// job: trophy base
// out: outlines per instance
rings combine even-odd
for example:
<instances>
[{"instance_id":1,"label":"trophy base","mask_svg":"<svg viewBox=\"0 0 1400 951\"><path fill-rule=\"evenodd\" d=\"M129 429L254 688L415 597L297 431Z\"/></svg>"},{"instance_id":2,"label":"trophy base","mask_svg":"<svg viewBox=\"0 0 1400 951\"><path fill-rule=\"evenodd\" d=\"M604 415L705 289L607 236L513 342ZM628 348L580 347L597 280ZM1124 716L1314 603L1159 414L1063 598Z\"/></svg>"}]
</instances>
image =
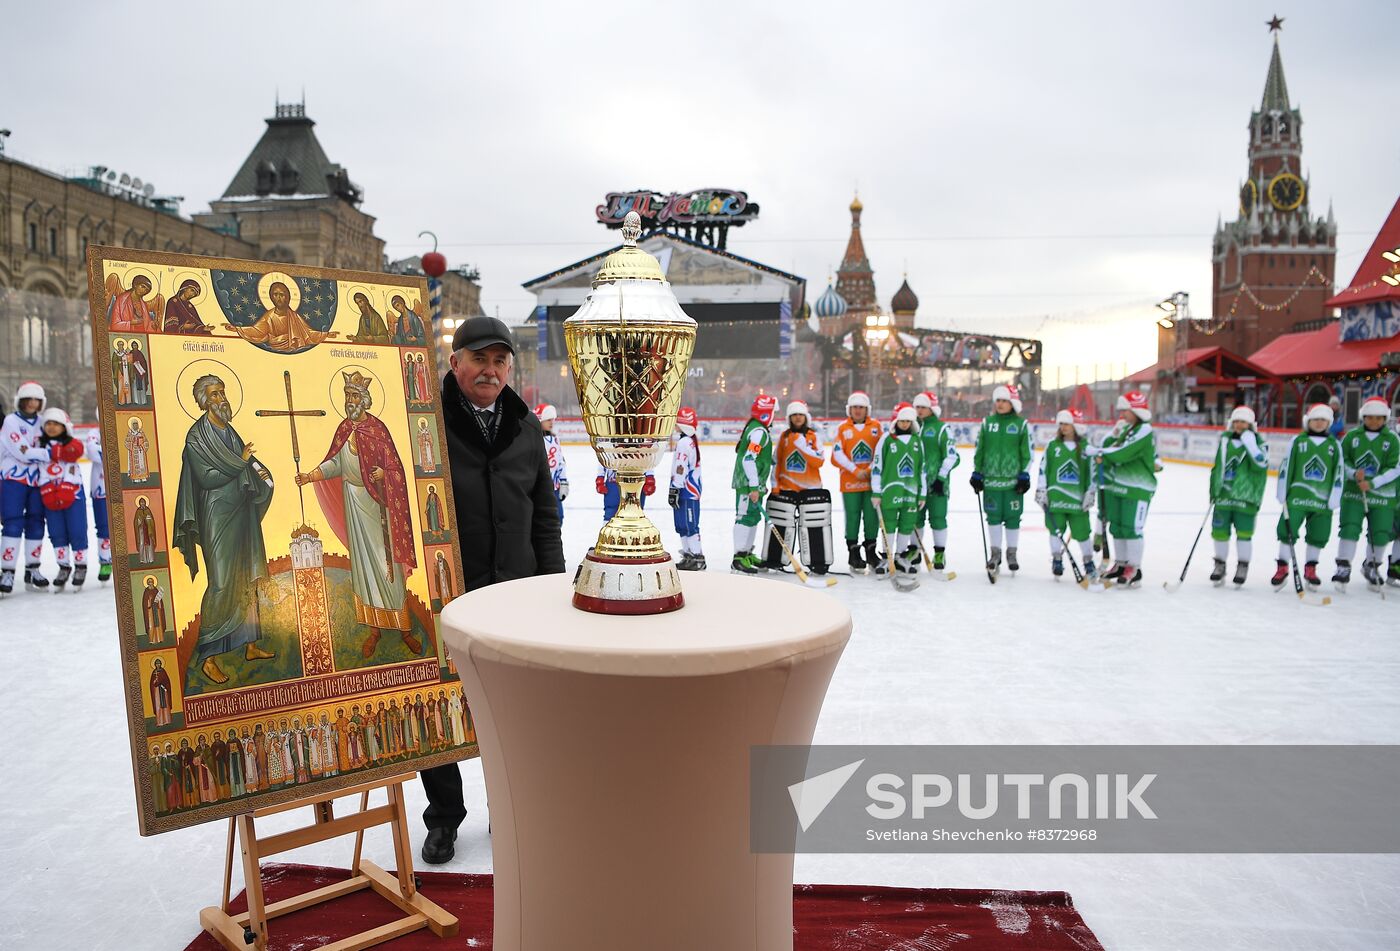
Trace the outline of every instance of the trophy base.
<instances>
[{"instance_id":1,"label":"trophy base","mask_svg":"<svg viewBox=\"0 0 1400 951\"><path fill-rule=\"evenodd\" d=\"M680 609L684 604L678 572L669 554L647 559L623 559L603 557L590 554L583 559L574 586L573 607L592 613L631 616L666 613Z\"/></svg>"}]
</instances>

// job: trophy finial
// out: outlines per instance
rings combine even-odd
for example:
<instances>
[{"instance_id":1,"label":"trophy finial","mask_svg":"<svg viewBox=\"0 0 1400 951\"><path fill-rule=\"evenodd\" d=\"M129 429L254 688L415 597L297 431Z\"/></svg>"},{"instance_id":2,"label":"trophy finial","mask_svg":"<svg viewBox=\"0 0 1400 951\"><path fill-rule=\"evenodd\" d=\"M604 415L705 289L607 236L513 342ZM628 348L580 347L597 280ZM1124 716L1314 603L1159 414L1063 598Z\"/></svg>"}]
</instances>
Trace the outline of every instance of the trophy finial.
<instances>
[{"instance_id":1,"label":"trophy finial","mask_svg":"<svg viewBox=\"0 0 1400 951\"><path fill-rule=\"evenodd\" d=\"M626 214L621 230L625 247L637 247L637 243L641 233L641 216L635 211L631 211Z\"/></svg>"}]
</instances>

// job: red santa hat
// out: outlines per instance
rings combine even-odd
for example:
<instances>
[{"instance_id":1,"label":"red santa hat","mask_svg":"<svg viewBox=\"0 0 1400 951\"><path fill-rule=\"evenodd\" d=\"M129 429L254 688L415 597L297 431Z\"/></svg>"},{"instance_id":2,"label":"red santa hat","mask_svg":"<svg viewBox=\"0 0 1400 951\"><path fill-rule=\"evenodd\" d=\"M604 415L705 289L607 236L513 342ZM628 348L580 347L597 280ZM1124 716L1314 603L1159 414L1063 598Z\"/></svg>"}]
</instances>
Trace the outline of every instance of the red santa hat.
<instances>
[{"instance_id":1,"label":"red santa hat","mask_svg":"<svg viewBox=\"0 0 1400 951\"><path fill-rule=\"evenodd\" d=\"M1379 416L1389 420L1390 414L1390 409L1387 403L1380 397L1373 396L1365 400L1362 405L1360 411L1360 417L1375 416Z\"/></svg>"},{"instance_id":2,"label":"red santa hat","mask_svg":"<svg viewBox=\"0 0 1400 951\"><path fill-rule=\"evenodd\" d=\"M771 424L773 416L777 406L777 398L770 394L761 394L755 398L751 407L751 418L762 422L766 425Z\"/></svg>"},{"instance_id":3,"label":"red santa hat","mask_svg":"<svg viewBox=\"0 0 1400 951\"><path fill-rule=\"evenodd\" d=\"M1119 396L1115 404L1118 411L1130 410L1142 421L1148 421L1152 418L1146 395L1140 391L1133 390Z\"/></svg>"},{"instance_id":4,"label":"red santa hat","mask_svg":"<svg viewBox=\"0 0 1400 951\"><path fill-rule=\"evenodd\" d=\"M535 407L533 412L541 422L553 420L557 418L557 409L551 404L542 402Z\"/></svg>"},{"instance_id":5,"label":"red santa hat","mask_svg":"<svg viewBox=\"0 0 1400 951\"><path fill-rule=\"evenodd\" d=\"M692 407L687 406L680 408L677 414L677 427L680 428L684 435L693 435L698 424L698 418L696 410Z\"/></svg>"},{"instance_id":6,"label":"red santa hat","mask_svg":"<svg viewBox=\"0 0 1400 951\"><path fill-rule=\"evenodd\" d=\"M913 409L913 404L906 401L902 401L895 404L891 419L893 421L897 421L900 411L907 408ZM915 418L917 418L917 414L915 414Z\"/></svg>"}]
</instances>

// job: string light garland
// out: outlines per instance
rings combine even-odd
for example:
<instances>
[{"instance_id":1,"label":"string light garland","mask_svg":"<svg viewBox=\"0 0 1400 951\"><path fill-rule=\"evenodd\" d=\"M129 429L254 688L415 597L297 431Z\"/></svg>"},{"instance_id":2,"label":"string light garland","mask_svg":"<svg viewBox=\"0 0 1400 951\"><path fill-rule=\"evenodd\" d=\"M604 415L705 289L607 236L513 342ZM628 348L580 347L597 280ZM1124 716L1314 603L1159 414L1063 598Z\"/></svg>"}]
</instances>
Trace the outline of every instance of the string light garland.
<instances>
[{"instance_id":1,"label":"string light garland","mask_svg":"<svg viewBox=\"0 0 1400 951\"><path fill-rule=\"evenodd\" d=\"M1286 309L1305 291L1311 289L1315 286L1330 287L1330 281L1315 265L1310 267L1303 284L1295 285L1292 293L1284 300L1276 304L1267 304L1260 300L1250 285L1242 282L1233 299L1227 314L1220 318L1214 318L1195 328L1199 332L1210 337L1223 330L1236 315L1241 297L1247 297L1262 312L1278 312ZM1315 278L1315 285L1309 283Z\"/></svg>"}]
</instances>

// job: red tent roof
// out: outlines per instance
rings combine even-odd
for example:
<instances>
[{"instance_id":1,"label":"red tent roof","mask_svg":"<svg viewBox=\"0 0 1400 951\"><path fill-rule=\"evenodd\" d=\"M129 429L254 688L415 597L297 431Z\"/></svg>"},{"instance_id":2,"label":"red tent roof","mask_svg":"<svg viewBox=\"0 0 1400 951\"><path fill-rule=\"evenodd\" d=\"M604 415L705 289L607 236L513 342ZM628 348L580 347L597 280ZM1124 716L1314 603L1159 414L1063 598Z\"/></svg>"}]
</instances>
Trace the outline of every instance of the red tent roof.
<instances>
[{"instance_id":1,"label":"red tent roof","mask_svg":"<svg viewBox=\"0 0 1400 951\"><path fill-rule=\"evenodd\" d=\"M1382 257L1383 252L1394 252L1400 248L1400 198L1396 203L1379 232L1373 244L1364 257L1350 285L1345 289L1326 301L1325 305L1331 307L1346 307L1388 299L1400 300L1400 286L1391 285L1381 280L1382 275L1400 274L1400 264L1389 261Z\"/></svg>"},{"instance_id":2,"label":"red tent roof","mask_svg":"<svg viewBox=\"0 0 1400 951\"><path fill-rule=\"evenodd\" d=\"M1340 322L1333 322L1318 330L1288 334L1276 338L1251 356L1250 361L1281 377L1375 371L1383 353L1400 350L1400 335L1377 339L1339 342Z\"/></svg>"},{"instance_id":3,"label":"red tent roof","mask_svg":"<svg viewBox=\"0 0 1400 951\"><path fill-rule=\"evenodd\" d=\"M1272 374L1254 361L1246 359L1220 346L1190 348L1177 354L1175 369L1190 367L1200 367L1204 372L1197 374L1199 384L1206 385L1226 384L1240 378L1255 377L1269 378ZM1127 377L1126 383L1149 383L1155 381L1163 363L1156 363Z\"/></svg>"}]
</instances>

